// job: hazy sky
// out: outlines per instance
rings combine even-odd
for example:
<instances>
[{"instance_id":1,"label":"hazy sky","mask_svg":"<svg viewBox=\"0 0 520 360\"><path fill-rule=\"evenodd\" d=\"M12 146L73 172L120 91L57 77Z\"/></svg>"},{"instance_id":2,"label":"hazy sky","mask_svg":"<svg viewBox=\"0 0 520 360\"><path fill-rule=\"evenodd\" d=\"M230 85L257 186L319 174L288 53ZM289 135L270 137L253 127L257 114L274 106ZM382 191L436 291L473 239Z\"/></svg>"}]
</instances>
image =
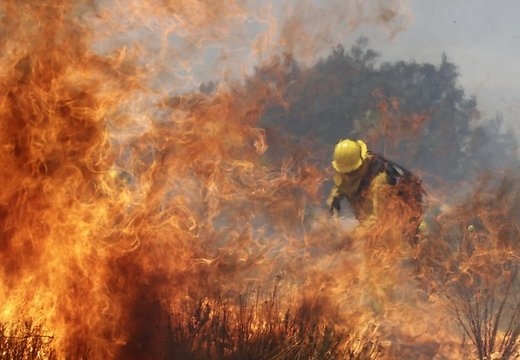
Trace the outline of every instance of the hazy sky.
<instances>
[{"instance_id":1,"label":"hazy sky","mask_svg":"<svg viewBox=\"0 0 520 360\"><path fill-rule=\"evenodd\" d=\"M398 33L392 38L381 28L362 26L351 35L367 34L370 39L370 46L380 51L386 60L414 60L421 62L439 63L443 52L447 54L448 58L458 66L461 84L468 94L476 95L480 107L486 115L491 116L498 112L502 114L508 123L520 133L520 1L516 0L412 0L409 4L410 18L405 30Z\"/></svg>"},{"instance_id":2,"label":"hazy sky","mask_svg":"<svg viewBox=\"0 0 520 360\"><path fill-rule=\"evenodd\" d=\"M475 95L484 118L489 118L500 112L508 124L520 133L520 24L520 0L287 0L281 1L253 0L219 1L220 7L203 2L197 11L183 8L178 17L167 20L170 30L167 37L169 47L162 58L168 73L177 74L176 84L185 71L194 76L182 80L189 86L195 87L201 82L239 74L245 74L257 64L278 52L292 52L298 60L310 63L327 54L333 45L342 44L347 48L360 36L367 36L370 41L369 46L381 53L383 61L412 60L439 65L443 53L458 66L460 76L459 80L467 95ZM160 45L166 43L161 36ZM229 8L231 2L237 6ZM177 31L182 25L184 31ZM153 39L146 42L153 45Z\"/></svg>"},{"instance_id":3,"label":"hazy sky","mask_svg":"<svg viewBox=\"0 0 520 360\"><path fill-rule=\"evenodd\" d=\"M370 40L370 47L382 53L382 60L410 60L439 64L443 52L458 66L460 76L459 80L467 95L475 95L484 118L493 117L497 112L503 115L508 125L520 132L520 0L306 0L287 0L273 3L272 11L280 21L275 32L281 33L297 55L315 57L330 50L331 46L341 43L347 47L360 36L367 36ZM266 3L253 0L249 3ZM284 26L290 30L284 32ZM312 43L308 49L304 47Z\"/></svg>"}]
</instances>

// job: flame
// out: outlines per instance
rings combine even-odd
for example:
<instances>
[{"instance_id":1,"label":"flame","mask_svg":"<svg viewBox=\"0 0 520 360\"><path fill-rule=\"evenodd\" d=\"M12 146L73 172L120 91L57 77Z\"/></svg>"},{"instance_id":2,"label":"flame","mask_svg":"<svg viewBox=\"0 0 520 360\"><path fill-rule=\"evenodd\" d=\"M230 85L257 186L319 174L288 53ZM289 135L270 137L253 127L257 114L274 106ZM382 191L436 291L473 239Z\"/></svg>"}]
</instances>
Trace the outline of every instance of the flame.
<instances>
[{"instance_id":1,"label":"flame","mask_svg":"<svg viewBox=\"0 0 520 360\"><path fill-rule=\"evenodd\" d=\"M381 149L384 154L390 157L397 156L396 148L406 143L413 149L417 148L417 140L427 125L427 123L431 116L433 109L419 113L407 113L402 110L399 100L394 96L386 96L382 88L377 88L372 92L372 96L377 99L377 103L374 108L369 110L367 116L367 120L371 123L369 128L366 133L367 141L375 148Z\"/></svg>"},{"instance_id":2,"label":"flame","mask_svg":"<svg viewBox=\"0 0 520 360\"><path fill-rule=\"evenodd\" d=\"M258 278L258 269L251 269L254 264L263 263L270 252L279 251L284 237L270 243L261 234L280 231L289 222L298 223L306 203L317 196L321 175L315 167L287 160L279 170L262 157L267 148L264 131L254 126L265 100L257 95L241 99L231 90L220 90L213 96L183 96L160 102L141 80L154 73L153 69L142 69L131 63L142 58L124 50L109 57L94 54L88 47L88 39L97 35L78 25L75 13L82 10L66 2L57 2L53 5L27 6L4 5L4 21L14 34L8 46L19 40L24 46L4 53L3 68L11 70L3 75L2 124L2 190L1 194L2 252L2 322L27 318L43 325L54 335L59 355L100 358L135 354L136 346L149 350L160 335L152 323L164 329L163 311L180 298L197 296L205 272L214 291L227 287L239 263L244 270L240 277ZM211 15L199 17L200 12L188 3L172 4L181 19L198 28L204 25ZM147 16L152 7L131 9ZM264 230L263 223L269 220L273 228ZM278 270L267 264L264 269L272 273ZM31 42L23 42L22 37L27 31ZM29 27L36 19L42 20L38 27ZM15 17L22 9L26 9L25 17ZM209 6L207 10L213 12L221 8Z\"/></svg>"},{"instance_id":3,"label":"flame","mask_svg":"<svg viewBox=\"0 0 520 360\"><path fill-rule=\"evenodd\" d=\"M292 60L283 56L265 82L260 79L243 84L224 81L234 69L228 66L211 92L184 92L196 83L197 64L204 64L208 49L225 39L267 62L276 44L301 56L319 53L320 40L329 39L329 30L313 33L313 21L305 22L306 11L291 13L290 21L279 28L270 6L260 6L253 15L245 3L233 1L55 1L41 3L4 1L1 5L2 36L0 111L0 242L1 300L0 323L7 324L29 318L51 335L59 358L165 358L170 313L208 308L207 319L222 316L212 304L219 303L224 314L237 314L238 308L219 299L237 299L250 284L269 290L276 279L280 302L268 319L284 319L283 306L315 299L309 310L351 334L367 334L380 338L388 357L447 354L452 350L454 319L446 312L447 300L439 294L443 279L454 266L472 273L491 256L497 259L516 249L511 237L519 232L513 221L514 205L502 198L503 213L494 213L480 203L473 206L480 221L476 233L464 234L460 249L478 248L473 254L450 251L447 239L453 232L439 230L417 247L406 240L411 230L409 220L418 210L392 192L383 194L381 215L375 223L354 224L332 217L322 207L322 186L330 171L319 166L322 154L309 151L306 143L278 142L258 124L269 105L290 106L277 84L287 81L281 64ZM401 115L398 100L376 92L381 99L377 108L385 122L405 123L399 131L383 126L385 136L413 136L428 120L428 114ZM366 8L357 1L345 3L336 14L354 11L349 26L356 26L356 21L403 25L397 20L401 2ZM267 31L244 41L235 35L252 18L267 26ZM468 209L457 209L435 219L447 228L472 221L461 217ZM256 313L249 326L258 333L270 326ZM306 46L300 47L293 36L298 29L305 29ZM504 215L512 220L501 225ZM333 8L320 10L327 15Z\"/></svg>"}]
</instances>

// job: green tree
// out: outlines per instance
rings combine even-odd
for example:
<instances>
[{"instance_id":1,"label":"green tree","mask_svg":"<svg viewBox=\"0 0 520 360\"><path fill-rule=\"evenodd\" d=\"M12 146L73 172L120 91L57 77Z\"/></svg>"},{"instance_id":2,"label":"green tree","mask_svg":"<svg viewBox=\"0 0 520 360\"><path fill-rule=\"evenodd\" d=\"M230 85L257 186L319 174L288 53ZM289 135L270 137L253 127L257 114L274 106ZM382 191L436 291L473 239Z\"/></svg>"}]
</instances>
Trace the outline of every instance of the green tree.
<instances>
[{"instance_id":1,"label":"green tree","mask_svg":"<svg viewBox=\"0 0 520 360\"><path fill-rule=\"evenodd\" d=\"M513 135L500 132L500 118L481 122L476 97L468 96L459 84L457 66L443 53L439 65L403 61L378 63L379 54L368 47L368 40L362 37L347 51L341 44L333 48L328 56L309 67L300 66L294 58L289 57L258 69L247 83L252 84L259 80L270 81L283 96L285 104L275 101L270 104L260 123L265 127L283 131L298 137L314 137L317 153L329 151L340 138L350 136L366 139L374 151L381 152L408 167L441 180L459 180L471 178L481 169L510 165L519 165L515 154L518 144ZM323 164L329 163L327 154Z\"/></svg>"}]
</instances>

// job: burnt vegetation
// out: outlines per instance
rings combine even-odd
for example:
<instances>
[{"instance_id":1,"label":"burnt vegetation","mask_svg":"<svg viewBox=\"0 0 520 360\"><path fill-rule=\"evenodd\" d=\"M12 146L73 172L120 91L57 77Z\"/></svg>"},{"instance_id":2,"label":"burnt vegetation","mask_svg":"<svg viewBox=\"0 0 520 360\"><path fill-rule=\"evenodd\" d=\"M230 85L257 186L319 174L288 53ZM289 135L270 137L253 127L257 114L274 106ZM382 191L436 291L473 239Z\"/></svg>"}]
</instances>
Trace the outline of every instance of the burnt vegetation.
<instances>
[{"instance_id":1,"label":"burnt vegetation","mask_svg":"<svg viewBox=\"0 0 520 360\"><path fill-rule=\"evenodd\" d=\"M232 360L245 359L328 359L373 360L381 358L383 349L376 338L370 335L355 336L335 328L334 321L324 316L320 301L316 299L304 301L294 309L290 308L282 309L279 303L281 299L277 292L280 280L277 279L272 292L266 297L262 297L259 290L245 290L236 301L207 298L194 302L187 302L173 312L163 313L168 322L164 344L154 344L164 350L160 352L160 358L169 359L195 360L226 359ZM0 327L0 359L58 359L53 343L54 337L46 334L38 327L28 323L15 324L10 331L5 326ZM73 358L85 358L86 352L75 349L72 354L67 354ZM142 357L126 353L124 358L138 358Z\"/></svg>"},{"instance_id":2,"label":"burnt vegetation","mask_svg":"<svg viewBox=\"0 0 520 360\"><path fill-rule=\"evenodd\" d=\"M377 340L369 337L351 337L343 331L336 330L332 319L327 320L323 313L318 299L303 302L295 308L280 309L279 298L277 294L278 281L269 298L261 298L258 290L241 294L237 302L228 303L221 300L214 301L204 300L196 304L193 308L171 314L168 341L168 356L172 359L337 359L378 359L382 350Z\"/></svg>"},{"instance_id":3,"label":"burnt vegetation","mask_svg":"<svg viewBox=\"0 0 520 360\"><path fill-rule=\"evenodd\" d=\"M448 241L456 245L449 258L443 258L449 263L452 273L443 275L450 280L445 290L456 318L464 332L466 339L474 348L477 359L520 359L520 321L519 234L520 209L518 205L520 199L519 174L513 174L500 178L488 174L481 181L472 196L456 213L463 214L455 220L445 221L447 227L446 234L450 236ZM452 227L455 223L467 225L458 231Z\"/></svg>"},{"instance_id":4,"label":"burnt vegetation","mask_svg":"<svg viewBox=\"0 0 520 360\"><path fill-rule=\"evenodd\" d=\"M500 271L497 275L501 281L497 284L496 280L491 284L486 284L479 275L471 274L478 283L457 289L452 300L452 305L458 321L463 329L465 334L476 350L477 355L480 360L496 358L501 359L518 359L520 356L518 352L520 345L519 339L520 335L520 300L518 296L518 268L516 263L513 268Z\"/></svg>"},{"instance_id":5,"label":"burnt vegetation","mask_svg":"<svg viewBox=\"0 0 520 360\"><path fill-rule=\"evenodd\" d=\"M54 338L41 328L29 321L8 325L4 324L0 325L0 359L48 359L50 360L57 359L56 353L53 347L53 342Z\"/></svg>"}]
</instances>

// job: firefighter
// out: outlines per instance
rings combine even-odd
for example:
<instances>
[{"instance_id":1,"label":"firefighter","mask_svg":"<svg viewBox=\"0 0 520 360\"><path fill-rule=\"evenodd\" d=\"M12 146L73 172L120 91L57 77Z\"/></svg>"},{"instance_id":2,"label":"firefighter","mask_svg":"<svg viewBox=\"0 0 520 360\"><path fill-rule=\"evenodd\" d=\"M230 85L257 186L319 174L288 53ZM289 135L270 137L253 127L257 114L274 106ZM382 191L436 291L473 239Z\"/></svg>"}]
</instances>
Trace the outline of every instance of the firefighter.
<instances>
[{"instance_id":1,"label":"firefighter","mask_svg":"<svg viewBox=\"0 0 520 360\"><path fill-rule=\"evenodd\" d=\"M341 200L345 197L350 204L356 218L362 223L375 223L381 218L381 212L391 209L401 212L403 216L409 217L404 221L409 223L408 229L413 227L415 234L420 227L423 209L423 200L424 192L420 179L408 170L378 154L371 152L363 140L345 139L339 141L334 148L332 166L335 171L333 178L334 185L327 200L327 204L332 214L341 210ZM400 206L387 206L390 201L397 202Z\"/></svg>"}]
</instances>

